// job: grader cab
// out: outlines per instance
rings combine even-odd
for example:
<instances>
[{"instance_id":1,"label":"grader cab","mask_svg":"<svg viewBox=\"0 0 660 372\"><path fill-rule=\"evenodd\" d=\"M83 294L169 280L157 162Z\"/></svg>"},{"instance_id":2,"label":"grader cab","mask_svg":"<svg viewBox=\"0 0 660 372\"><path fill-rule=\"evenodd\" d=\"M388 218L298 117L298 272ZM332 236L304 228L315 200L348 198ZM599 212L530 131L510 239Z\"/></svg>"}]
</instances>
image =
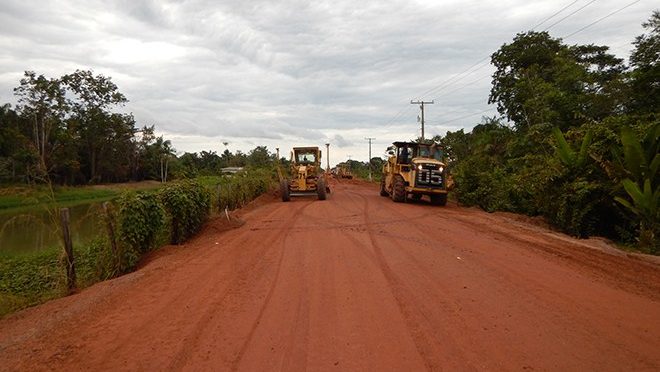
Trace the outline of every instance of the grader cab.
<instances>
[{"instance_id":1,"label":"grader cab","mask_svg":"<svg viewBox=\"0 0 660 372\"><path fill-rule=\"evenodd\" d=\"M291 153L291 164L288 175L282 175L280 181L281 197L284 202L289 201L291 196L299 196L316 195L319 200L326 200L326 193L330 192L325 173L321 166L321 152L318 147L295 147Z\"/></svg>"},{"instance_id":2,"label":"grader cab","mask_svg":"<svg viewBox=\"0 0 660 372\"><path fill-rule=\"evenodd\" d=\"M390 196L394 202L405 202L409 196L417 201L424 195L428 196L433 205L446 205L447 199L447 172L442 149L436 145L423 144L412 142L394 142L392 146L388 148L389 160L384 164L380 190L380 196Z\"/></svg>"}]
</instances>

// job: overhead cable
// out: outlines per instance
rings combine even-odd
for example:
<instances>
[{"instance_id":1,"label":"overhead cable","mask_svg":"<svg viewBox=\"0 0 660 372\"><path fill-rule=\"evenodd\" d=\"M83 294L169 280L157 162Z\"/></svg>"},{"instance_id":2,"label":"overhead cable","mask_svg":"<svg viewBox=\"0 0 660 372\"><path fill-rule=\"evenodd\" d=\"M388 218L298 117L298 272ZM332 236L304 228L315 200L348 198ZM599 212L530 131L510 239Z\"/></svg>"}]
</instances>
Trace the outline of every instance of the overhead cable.
<instances>
[{"instance_id":1,"label":"overhead cable","mask_svg":"<svg viewBox=\"0 0 660 372\"><path fill-rule=\"evenodd\" d=\"M617 13L641 1L642 0L636 0L617 10L612 12L605 16L577 30L572 33L565 36L562 38L567 38L572 36L578 33L583 31L588 28Z\"/></svg>"}]
</instances>

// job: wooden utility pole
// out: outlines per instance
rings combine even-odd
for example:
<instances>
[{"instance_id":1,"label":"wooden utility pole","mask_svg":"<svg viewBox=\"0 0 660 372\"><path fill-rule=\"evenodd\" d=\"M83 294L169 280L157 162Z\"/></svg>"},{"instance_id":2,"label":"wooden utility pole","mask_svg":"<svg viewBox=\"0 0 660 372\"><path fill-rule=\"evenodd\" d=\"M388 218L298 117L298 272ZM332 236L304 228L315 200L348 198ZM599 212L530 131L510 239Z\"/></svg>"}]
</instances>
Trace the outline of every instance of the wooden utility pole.
<instances>
[{"instance_id":1,"label":"wooden utility pole","mask_svg":"<svg viewBox=\"0 0 660 372\"><path fill-rule=\"evenodd\" d=\"M413 104L418 104L420 105L421 113L421 138L422 142L425 139L424 134L425 136L424 127L424 105L427 104L434 104L434 100L425 102L426 101L412 101L411 99L410 103Z\"/></svg>"},{"instance_id":2,"label":"wooden utility pole","mask_svg":"<svg viewBox=\"0 0 660 372\"><path fill-rule=\"evenodd\" d=\"M369 144L369 155L368 159L369 171L369 179L371 182L372 178L372 169L371 158L372 158L371 154L371 150L372 140L375 140L375 138L370 137L366 137L365 140L368 140Z\"/></svg>"}]
</instances>

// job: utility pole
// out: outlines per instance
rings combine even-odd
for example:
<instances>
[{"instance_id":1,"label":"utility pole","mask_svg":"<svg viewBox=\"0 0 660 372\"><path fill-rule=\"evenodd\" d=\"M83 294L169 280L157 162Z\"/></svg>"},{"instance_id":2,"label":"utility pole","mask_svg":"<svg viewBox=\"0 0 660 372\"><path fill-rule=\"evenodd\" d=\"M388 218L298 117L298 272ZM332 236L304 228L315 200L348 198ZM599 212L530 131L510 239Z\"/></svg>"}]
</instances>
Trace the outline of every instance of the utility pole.
<instances>
[{"instance_id":1,"label":"utility pole","mask_svg":"<svg viewBox=\"0 0 660 372\"><path fill-rule=\"evenodd\" d=\"M424 105L427 104L434 104L434 100L425 102L426 101L412 101L411 99L410 103L413 104L418 104L420 105L421 113L421 138L422 142L425 138L424 137Z\"/></svg>"},{"instance_id":2,"label":"utility pole","mask_svg":"<svg viewBox=\"0 0 660 372\"><path fill-rule=\"evenodd\" d=\"M369 170L369 179L371 182L372 178L372 173L371 154L371 150L372 140L375 140L375 138L370 137L366 137L365 140L368 140L369 144L369 156L368 160Z\"/></svg>"},{"instance_id":3,"label":"utility pole","mask_svg":"<svg viewBox=\"0 0 660 372\"><path fill-rule=\"evenodd\" d=\"M328 143L326 143L326 156L327 164L326 171L329 175L330 170L329 161L329 148L330 144Z\"/></svg>"}]
</instances>

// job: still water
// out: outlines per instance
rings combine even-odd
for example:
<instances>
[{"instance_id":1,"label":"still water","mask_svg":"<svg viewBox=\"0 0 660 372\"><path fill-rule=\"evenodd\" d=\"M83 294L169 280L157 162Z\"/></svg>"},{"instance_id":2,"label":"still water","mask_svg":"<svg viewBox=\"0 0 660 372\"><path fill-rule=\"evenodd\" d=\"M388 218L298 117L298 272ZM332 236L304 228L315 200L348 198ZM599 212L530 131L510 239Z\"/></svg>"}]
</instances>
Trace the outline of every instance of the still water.
<instances>
[{"instance_id":1,"label":"still water","mask_svg":"<svg viewBox=\"0 0 660 372\"><path fill-rule=\"evenodd\" d=\"M33 252L53 247L62 247L62 240L59 213L56 207L49 213L46 209L27 212L14 215L0 215L0 254L17 254ZM70 228L73 244L84 244L90 241L96 236L104 232L101 222L101 203L96 203L75 206L70 208Z\"/></svg>"}]
</instances>

